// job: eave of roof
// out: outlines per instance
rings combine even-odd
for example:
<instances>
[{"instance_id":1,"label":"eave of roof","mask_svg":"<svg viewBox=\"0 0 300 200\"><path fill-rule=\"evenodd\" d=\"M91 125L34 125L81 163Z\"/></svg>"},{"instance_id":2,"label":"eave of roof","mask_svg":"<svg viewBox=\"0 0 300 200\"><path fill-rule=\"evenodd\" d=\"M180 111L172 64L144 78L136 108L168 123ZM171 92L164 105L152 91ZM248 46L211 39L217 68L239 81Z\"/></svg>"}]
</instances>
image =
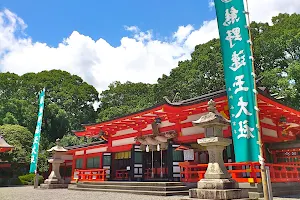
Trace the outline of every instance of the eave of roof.
<instances>
[{"instance_id":1,"label":"eave of roof","mask_svg":"<svg viewBox=\"0 0 300 200\"><path fill-rule=\"evenodd\" d=\"M64 147L65 149L70 150L81 148L87 147L94 146L102 144L106 144L107 142L103 140L104 141L91 142L93 143L86 144L76 145Z\"/></svg>"},{"instance_id":2,"label":"eave of roof","mask_svg":"<svg viewBox=\"0 0 300 200\"><path fill-rule=\"evenodd\" d=\"M225 90L221 90L213 92L196 97L184 100L177 102L172 102L170 101L166 98L164 98L165 102L151 106L151 107L135 112L125 115L117 117L104 121L96 123L82 124L82 126L90 126L99 124L112 121L123 118L133 115L151 110L160 106L168 105L169 106L175 107L186 106L196 104L203 102L208 101L211 99L222 97L227 95L227 91L224 89ZM258 94L259 94L275 102L298 111L298 110L289 106L287 106L278 100L268 94L267 92L263 91L263 89L257 88ZM79 130L81 131L74 131L77 132L84 132L84 130Z\"/></svg>"}]
</instances>

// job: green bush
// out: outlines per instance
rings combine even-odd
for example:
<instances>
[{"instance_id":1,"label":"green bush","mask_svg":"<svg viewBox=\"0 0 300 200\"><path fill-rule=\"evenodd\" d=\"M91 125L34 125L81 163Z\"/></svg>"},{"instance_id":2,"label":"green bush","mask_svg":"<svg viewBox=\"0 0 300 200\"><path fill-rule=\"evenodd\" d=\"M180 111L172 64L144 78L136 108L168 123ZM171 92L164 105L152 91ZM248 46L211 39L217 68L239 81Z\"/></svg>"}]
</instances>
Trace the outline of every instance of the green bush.
<instances>
[{"instance_id":1,"label":"green bush","mask_svg":"<svg viewBox=\"0 0 300 200\"><path fill-rule=\"evenodd\" d=\"M33 185L34 183L35 174L25 174L27 175L19 176L19 179L23 185ZM39 184L43 183L44 180L42 176L40 174L39 179Z\"/></svg>"}]
</instances>

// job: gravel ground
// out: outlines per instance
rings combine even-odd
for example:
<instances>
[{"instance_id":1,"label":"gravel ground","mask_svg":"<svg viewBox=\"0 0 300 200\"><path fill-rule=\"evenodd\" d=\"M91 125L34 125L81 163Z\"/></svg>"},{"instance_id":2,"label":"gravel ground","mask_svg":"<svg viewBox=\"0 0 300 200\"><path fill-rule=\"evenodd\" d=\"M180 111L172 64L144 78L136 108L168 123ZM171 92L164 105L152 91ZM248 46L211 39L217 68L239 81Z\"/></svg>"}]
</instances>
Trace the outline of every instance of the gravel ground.
<instances>
[{"instance_id":1,"label":"gravel ground","mask_svg":"<svg viewBox=\"0 0 300 200\"><path fill-rule=\"evenodd\" d=\"M45 190L39 189L35 189L31 186L27 186L23 187L4 187L0 188L0 200L41 200L100 200L98 199L105 200L163 200L180 200L183 196L159 197L155 196L139 195L119 193L99 192L75 191L64 189ZM283 198L273 198L276 200L293 200L300 199L300 195L296 196Z\"/></svg>"}]
</instances>

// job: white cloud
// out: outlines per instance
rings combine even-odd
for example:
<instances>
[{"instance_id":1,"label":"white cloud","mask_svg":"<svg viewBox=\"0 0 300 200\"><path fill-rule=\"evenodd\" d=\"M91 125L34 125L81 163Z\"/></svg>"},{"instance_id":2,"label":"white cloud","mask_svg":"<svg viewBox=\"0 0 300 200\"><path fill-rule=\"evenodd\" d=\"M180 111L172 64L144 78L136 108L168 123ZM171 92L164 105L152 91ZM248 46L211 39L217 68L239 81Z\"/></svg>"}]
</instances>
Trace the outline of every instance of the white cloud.
<instances>
[{"instance_id":1,"label":"white cloud","mask_svg":"<svg viewBox=\"0 0 300 200\"><path fill-rule=\"evenodd\" d=\"M179 26L178 30L174 33L173 37L180 43L185 40L186 40L186 39L194 29L194 27L193 26L189 24L190 25L184 26Z\"/></svg>"},{"instance_id":2,"label":"white cloud","mask_svg":"<svg viewBox=\"0 0 300 200\"><path fill-rule=\"evenodd\" d=\"M209 0L208 5L209 3L209 7L210 9L214 7L215 5L214 0Z\"/></svg>"},{"instance_id":3,"label":"white cloud","mask_svg":"<svg viewBox=\"0 0 300 200\"><path fill-rule=\"evenodd\" d=\"M300 11L300 1L298 0L248 0L249 9L250 15L250 20L252 21L271 22L271 18L274 16L278 15L280 13L288 13L290 14L295 13L299 13Z\"/></svg>"},{"instance_id":4,"label":"white cloud","mask_svg":"<svg viewBox=\"0 0 300 200\"><path fill-rule=\"evenodd\" d=\"M192 32L191 33L187 38L187 39L185 42L186 45L190 48L194 48L195 44L199 44L204 43L214 38L218 38L219 37L218 35L217 20L216 19L209 21L205 21L201 27L199 29Z\"/></svg>"},{"instance_id":5,"label":"white cloud","mask_svg":"<svg viewBox=\"0 0 300 200\"><path fill-rule=\"evenodd\" d=\"M136 26L125 26L127 25L124 26L125 30L134 32L138 32L139 30L140 29Z\"/></svg>"},{"instance_id":6,"label":"white cloud","mask_svg":"<svg viewBox=\"0 0 300 200\"><path fill-rule=\"evenodd\" d=\"M218 37L218 32L216 19L204 22L200 27L193 26L189 24L184 26L179 26L176 32L165 40L159 40L155 38L152 30L142 31L137 26L125 26L125 29L131 32L133 36L120 38L120 46L114 47L112 46L102 38L95 40L76 31L74 32L55 47L50 47L47 43L32 42L31 38L25 34L26 28L24 21L15 14L6 9L0 12L0 67L1 71L9 71L19 74L23 74L29 72L38 72L44 70L61 69L80 76L89 83L94 85L99 91L106 89L109 83L118 80L122 82L128 81L154 83L163 74L169 74L170 70L175 67L180 60L190 59L190 53L194 50L195 45L209 41L210 39ZM281 12L285 12L289 13L300 12L300 1L296 0L250 0L249 5L251 20L262 21L270 21L271 17Z\"/></svg>"}]
</instances>

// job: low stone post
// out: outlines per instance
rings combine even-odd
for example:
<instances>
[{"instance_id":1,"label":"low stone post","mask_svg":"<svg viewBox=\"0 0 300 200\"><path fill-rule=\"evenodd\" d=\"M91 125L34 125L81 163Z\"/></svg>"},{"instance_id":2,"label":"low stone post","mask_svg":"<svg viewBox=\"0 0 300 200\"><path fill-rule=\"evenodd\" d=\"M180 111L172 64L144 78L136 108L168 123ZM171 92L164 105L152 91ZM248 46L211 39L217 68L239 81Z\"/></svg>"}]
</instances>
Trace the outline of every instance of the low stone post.
<instances>
[{"instance_id":1,"label":"low stone post","mask_svg":"<svg viewBox=\"0 0 300 200\"><path fill-rule=\"evenodd\" d=\"M224 164L223 156L223 152L224 148L232 143L231 139L225 138L223 136L223 128L230 126L230 121L225 118L216 110L214 101L210 100L208 104L208 113L204 115L198 120L193 122L194 125L205 129L205 138L199 139L197 141L199 145L206 147L209 154L209 161L207 169L203 179L199 181L196 189L190 189L190 198L207 199L239 199L241 196L241 189L238 189L238 185L235 180L231 179L231 176L228 172Z\"/></svg>"},{"instance_id":2,"label":"low stone post","mask_svg":"<svg viewBox=\"0 0 300 200\"><path fill-rule=\"evenodd\" d=\"M52 152L52 158L47 160L49 161L48 162L52 164L52 170L48 178L44 182L44 184L41 184L41 188L47 189L62 188L67 188L68 186L68 184L64 184L64 180L61 177L59 169L60 169L60 164L65 162L64 161L62 158L62 156L67 150L61 146L60 147L59 141L61 140L57 139L56 142L57 145L46 151L51 152Z\"/></svg>"}]
</instances>

